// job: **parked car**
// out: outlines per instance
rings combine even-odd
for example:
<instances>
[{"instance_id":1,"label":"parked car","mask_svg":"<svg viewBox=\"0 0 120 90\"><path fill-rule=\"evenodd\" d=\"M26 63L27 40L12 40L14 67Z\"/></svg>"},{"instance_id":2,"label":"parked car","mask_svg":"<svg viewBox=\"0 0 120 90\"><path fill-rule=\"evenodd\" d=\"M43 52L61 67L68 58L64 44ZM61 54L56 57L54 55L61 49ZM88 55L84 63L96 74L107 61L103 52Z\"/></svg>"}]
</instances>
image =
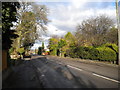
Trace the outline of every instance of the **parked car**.
<instances>
[{"instance_id":1,"label":"parked car","mask_svg":"<svg viewBox=\"0 0 120 90\"><path fill-rule=\"evenodd\" d=\"M24 55L23 58L31 58L31 55Z\"/></svg>"}]
</instances>

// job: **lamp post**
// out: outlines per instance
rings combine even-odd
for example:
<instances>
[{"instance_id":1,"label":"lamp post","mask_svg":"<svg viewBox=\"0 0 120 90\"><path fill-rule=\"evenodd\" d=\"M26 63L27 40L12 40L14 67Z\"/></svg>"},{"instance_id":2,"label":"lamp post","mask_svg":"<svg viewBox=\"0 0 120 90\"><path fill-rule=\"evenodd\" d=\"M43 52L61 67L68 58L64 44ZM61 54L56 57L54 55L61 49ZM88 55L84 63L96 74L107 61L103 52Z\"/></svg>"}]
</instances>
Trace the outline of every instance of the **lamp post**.
<instances>
[{"instance_id":1,"label":"lamp post","mask_svg":"<svg viewBox=\"0 0 120 90\"><path fill-rule=\"evenodd\" d=\"M117 22L118 34L118 45L119 49L118 53L119 51L118 55L118 59L117 64L120 65L120 5L119 7L120 1L118 3L118 0L116 0L116 14Z\"/></svg>"}]
</instances>

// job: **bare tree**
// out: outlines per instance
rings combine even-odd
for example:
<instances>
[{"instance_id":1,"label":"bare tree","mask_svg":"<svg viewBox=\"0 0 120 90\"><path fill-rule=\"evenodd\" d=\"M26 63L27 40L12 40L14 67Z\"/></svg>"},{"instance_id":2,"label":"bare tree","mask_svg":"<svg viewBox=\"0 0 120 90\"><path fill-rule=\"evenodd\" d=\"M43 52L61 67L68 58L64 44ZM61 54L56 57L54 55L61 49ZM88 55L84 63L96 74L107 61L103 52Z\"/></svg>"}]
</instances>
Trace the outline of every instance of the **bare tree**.
<instances>
[{"instance_id":1,"label":"bare tree","mask_svg":"<svg viewBox=\"0 0 120 90\"><path fill-rule=\"evenodd\" d=\"M105 37L108 31L113 27L114 23L114 21L110 18L106 16L102 15L100 16L96 16L98 17L88 19L83 21L82 24L77 26L76 37L77 37L79 42L80 42L80 41L86 45L90 45L95 46L100 45L106 43L106 41Z\"/></svg>"}]
</instances>

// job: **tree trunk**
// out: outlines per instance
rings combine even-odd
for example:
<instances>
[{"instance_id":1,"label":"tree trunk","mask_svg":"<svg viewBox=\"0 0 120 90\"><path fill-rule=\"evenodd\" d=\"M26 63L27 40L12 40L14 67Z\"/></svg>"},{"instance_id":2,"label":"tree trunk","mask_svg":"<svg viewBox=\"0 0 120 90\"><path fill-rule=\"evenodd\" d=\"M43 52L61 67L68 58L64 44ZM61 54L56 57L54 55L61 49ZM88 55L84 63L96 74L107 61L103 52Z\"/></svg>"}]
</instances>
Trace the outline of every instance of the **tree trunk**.
<instances>
[{"instance_id":1,"label":"tree trunk","mask_svg":"<svg viewBox=\"0 0 120 90\"><path fill-rule=\"evenodd\" d=\"M2 70L8 69L7 68L7 50L2 50Z\"/></svg>"}]
</instances>

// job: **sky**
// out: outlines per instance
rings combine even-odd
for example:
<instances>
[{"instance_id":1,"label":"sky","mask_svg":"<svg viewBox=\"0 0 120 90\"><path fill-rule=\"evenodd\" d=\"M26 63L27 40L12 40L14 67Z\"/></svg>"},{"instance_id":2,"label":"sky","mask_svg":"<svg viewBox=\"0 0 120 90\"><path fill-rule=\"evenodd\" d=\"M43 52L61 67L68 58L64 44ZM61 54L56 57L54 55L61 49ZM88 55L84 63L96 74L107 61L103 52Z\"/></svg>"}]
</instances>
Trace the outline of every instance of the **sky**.
<instances>
[{"instance_id":1,"label":"sky","mask_svg":"<svg viewBox=\"0 0 120 90\"><path fill-rule=\"evenodd\" d=\"M116 9L115 2L111 2L108 0L98 0L98 2L95 2L95 0L92 1L88 0L84 0L84 2L80 0L71 0L62 2L61 1L55 2L37 2L38 5L47 5L45 6L49 9L48 18L48 19L52 21L50 22L46 25L46 26L48 30L47 29L47 33L43 32L40 33L44 34L40 37L45 39L42 40L45 42L45 46L47 46L49 40L52 35L64 36L67 32L71 32L74 33L76 29L76 26L82 22L82 21L91 17L93 17L101 15L106 15L114 19L116 19ZM36 42L32 48L33 49L37 48L36 49L40 46L41 46L41 42L40 41L36 41ZM39 31L40 31L39 27L38 30ZM115 0L111 0L113 1Z\"/></svg>"}]
</instances>

